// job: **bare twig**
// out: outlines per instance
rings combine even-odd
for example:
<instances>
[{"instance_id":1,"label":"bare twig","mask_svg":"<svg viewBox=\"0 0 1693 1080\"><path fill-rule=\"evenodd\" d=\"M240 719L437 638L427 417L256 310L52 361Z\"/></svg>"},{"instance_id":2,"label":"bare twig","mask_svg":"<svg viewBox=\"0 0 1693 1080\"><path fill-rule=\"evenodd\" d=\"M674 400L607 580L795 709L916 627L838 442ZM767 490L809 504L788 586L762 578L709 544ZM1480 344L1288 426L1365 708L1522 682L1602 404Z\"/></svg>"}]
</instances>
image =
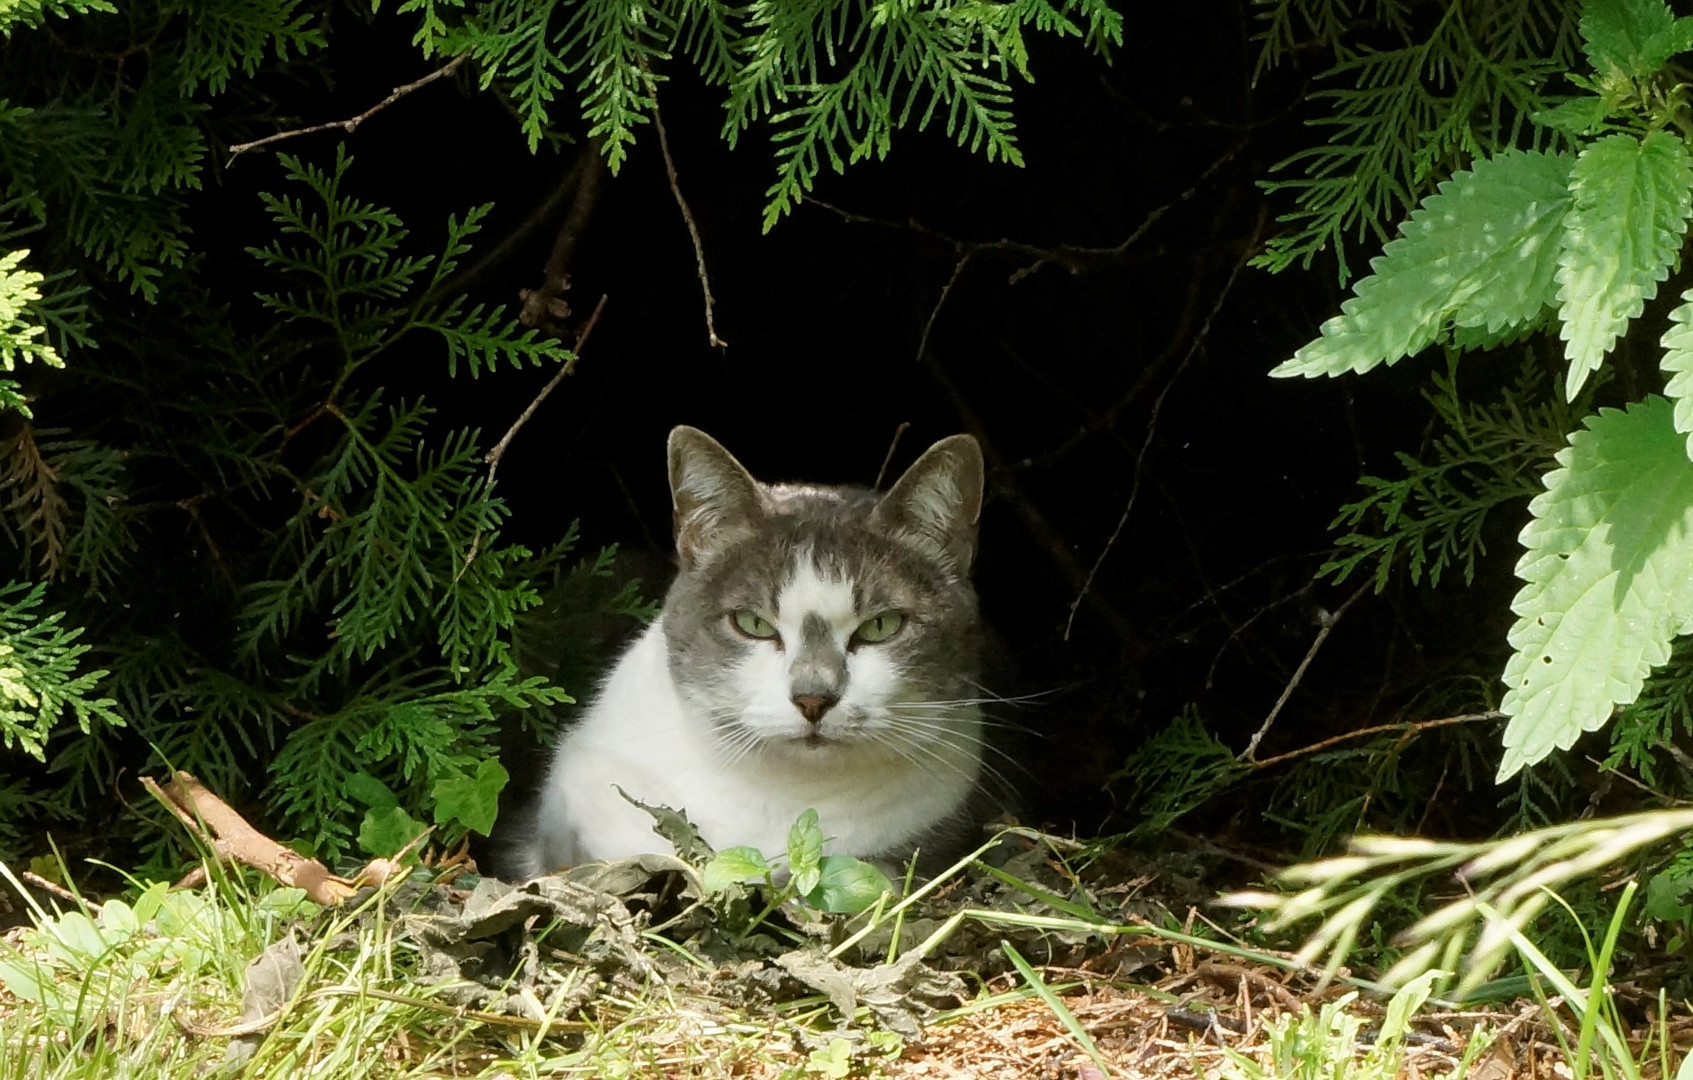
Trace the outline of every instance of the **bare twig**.
<instances>
[{"instance_id":1,"label":"bare twig","mask_svg":"<svg viewBox=\"0 0 1693 1080\"><path fill-rule=\"evenodd\" d=\"M600 138L589 139L583 151L581 172L577 174L572 205L556 236L538 289L521 291L522 305L518 315L519 322L526 326L539 327L557 337L562 337L562 323L570 314L570 307L561 296L570 286L569 271L577 244L592 216L606 168Z\"/></svg>"},{"instance_id":2,"label":"bare twig","mask_svg":"<svg viewBox=\"0 0 1693 1080\"><path fill-rule=\"evenodd\" d=\"M808 195L802 200L830 211L849 223L912 231L942 241L966 258L985 252L998 251L1031 257L1034 261L1014 272L1008 280L1013 285L1047 264L1056 264L1076 274L1091 264L1120 257L1139 242L1153 226L1174 207L1189 200L1225 165L1234 159L1246 144L1241 142L1230 148L1204 169L1188 188L1169 202L1153 209L1130 234L1118 243L1107 246L1059 245L1043 246L1006 238L993 241L965 241L954 238L916 221L896 222L855 213Z\"/></svg>"},{"instance_id":3,"label":"bare twig","mask_svg":"<svg viewBox=\"0 0 1693 1080\"><path fill-rule=\"evenodd\" d=\"M1155 399L1148 420L1144 437L1136 459L1128 500L1112 532L1088 572L1080 590L1070 606L1063 636L1064 640L1069 640L1077 614L1105 560L1119 538L1131 515L1144 477L1146 461L1157 432L1160 415L1167 397L1205 340L1216 317L1221 310L1252 253L1256 250L1264 222L1264 216L1261 211L1259 219L1223 287L1176 368Z\"/></svg>"},{"instance_id":4,"label":"bare twig","mask_svg":"<svg viewBox=\"0 0 1693 1080\"><path fill-rule=\"evenodd\" d=\"M354 117L276 133L259 139L230 146L230 163L243 152L283 140L338 128L349 135L362 123L400 99L431 83L454 73L469 58L467 54L461 54L431 73L419 79L395 88L382 101Z\"/></svg>"},{"instance_id":5,"label":"bare twig","mask_svg":"<svg viewBox=\"0 0 1693 1080\"><path fill-rule=\"evenodd\" d=\"M678 175L669 146L665 127L655 98L652 116L670 187L689 233L696 258L697 274L702 287L704 306L704 317L710 346L726 349L728 343L718 336L714 323L714 300L707 271L702 240L695 220L679 185ZM641 67L645 70L644 60Z\"/></svg>"},{"instance_id":6,"label":"bare twig","mask_svg":"<svg viewBox=\"0 0 1693 1080\"><path fill-rule=\"evenodd\" d=\"M917 349L916 358L920 360L926 352L932 330L945 303L969 262L979 249L970 249L961 253L924 326Z\"/></svg>"},{"instance_id":7,"label":"bare twig","mask_svg":"<svg viewBox=\"0 0 1693 1080\"><path fill-rule=\"evenodd\" d=\"M1370 726L1343 733L1304 747L1260 760L1253 760L1248 763L1255 769L1266 769L1288 761L1320 752L1347 741L1387 732L1400 731L1409 736L1423 731L1451 725L1495 721L1505 718L1506 714L1497 710L1421 721L1390 723Z\"/></svg>"},{"instance_id":8,"label":"bare twig","mask_svg":"<svg viewBox=\"0 0 1693 1080\"><path fill-rule=\"evenodd\" d=\"M432 290L428 299L433 300L462 293L491 268L500 264L537 229L544 225L576 191L585 172L594 165L590 156L599 154L598 147L584 145L559 183L530 213L518 226L472 264Z\"/></svg>"},{"instance_id":9,"label":"bare twig","mask_svg":"<svg viewBox=\"0 0 1693 1080\"><path fill-rule=\"evenodd\" d=\"M1253 762L1256 749L1301 680L1303 675L1334 628L1350 607L1370 591L1371 584L1367 582L1361 586L1332 613L1324 613L1320 627L1309 648L1259 729L1252 736L1247 746L1237 758L1244 762Z\"/></svg>"},{"instance_id":10,"label":"bare twig","mask_svg":"<svg viewBox=\"0 0 1693 1080\"><path fill-rule=\"evenodd\" d=\"M608 297L602 295L594 310L580 331L572 348L572 356L539 392L485 457L489 467L489 485L493 482L497 468L511 442L519 430L533 415L564 378L572 373L580 353L603 311Z\"/></svg>"},{"instance_id":11,"label":"bare twig","mask_svg":"<svg viewBox=\"0 0 1693 1080\"><path fill-rule=\"evenodd\" d=\"M880 490L901 438L911 426L909 422L901 422L896 428L885 456L877 474L872 490Z\"/></svg>"},{"instance_id":12,"label":"bare twig","mask_svg":"<svg viewBox=\"0 0 1693 1080\"><path fill-rule=\"evenodd\" d=\"M102 905L98 903L79 896L65 887L29 870L23 870L18 874L22 880L61 899L79 906L85 906L96 914L101 913Z\"/></svg>"},{"instance_id":13,"label":"bare twig","mask_svg":"<svg viewBox=\"0 0 1693 1080\"><path fill-rule=\"evenodd\" d=\"M298 854L258 831L189 773L177 770L168 784L161 785L151 777L141 777L142 785L181 821L185 827L219 858L256 868L283 884L302 888L309 899L321 905L335 905L353 894L358 888L356 881L333 875L322 862Z\"/></svg>"},{"instance_id":14,"label":"bare twig","mask_svg":"<svg viewBox=\"0 0 1693 1080\"><path fill-rule=\"evenodd\" d=\"M492 489L499 464L515 435L566 376L572 374L580 352L603 311L607 298L603 293L594 310L578 334L570 357L544 386L484 458L488 466L487 487ZM455 577L455 581L463 577L479 553L483 533L479 528Z\"/></svg>"}]
</instances>

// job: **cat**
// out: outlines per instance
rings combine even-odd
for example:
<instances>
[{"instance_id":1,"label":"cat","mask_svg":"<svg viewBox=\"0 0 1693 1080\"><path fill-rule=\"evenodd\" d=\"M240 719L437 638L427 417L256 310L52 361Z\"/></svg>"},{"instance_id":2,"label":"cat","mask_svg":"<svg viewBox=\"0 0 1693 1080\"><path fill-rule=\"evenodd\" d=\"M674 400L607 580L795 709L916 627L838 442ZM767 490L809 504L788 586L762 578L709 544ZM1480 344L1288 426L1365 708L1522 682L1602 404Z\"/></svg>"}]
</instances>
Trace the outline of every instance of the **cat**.
<instances>
[{"instance_id":1,"label":"cat","mask_svg":"<svg viewBox=\"0 0 1693 1080\"><path fill-rule=\"evenodd\" d=\"M983 457L974 437L956 434L931 446L883 495L862 488L760 483L723 447L699 429L679 425L669 435L668 450L678 571L659 616L619 658L584 715L559 741L518 867L527 877L583 862L671 850L653 830L653 818L628 799L683 811L711 846L747 845L769 854L784 852L789 828L805 808L817 809L827 852L899 864L920 848L927 866L962 846L983 814L984 726L978 677L981 632L976 596L969 579L983 494Z\"/></svg>"}]
</instances>

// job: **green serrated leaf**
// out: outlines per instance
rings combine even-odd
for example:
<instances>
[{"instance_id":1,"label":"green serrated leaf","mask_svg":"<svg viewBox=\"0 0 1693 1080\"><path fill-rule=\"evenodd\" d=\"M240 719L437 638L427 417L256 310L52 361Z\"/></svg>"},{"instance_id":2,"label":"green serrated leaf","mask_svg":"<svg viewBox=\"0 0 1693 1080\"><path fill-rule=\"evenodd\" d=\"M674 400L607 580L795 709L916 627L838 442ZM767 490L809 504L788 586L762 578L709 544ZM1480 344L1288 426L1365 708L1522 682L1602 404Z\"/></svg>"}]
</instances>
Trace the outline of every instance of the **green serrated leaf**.
<instances>
[{"instance_id":1,"label":"green serrated leaf","mask_svg":"<svg viewBox=\"0 0 1693 1080\"><path fill-rule=\"evenodd\" d=\"M1682 294L1681 303L1670 315L1671 325L1660 340L1664 351L1660 366L1667 377L1665 393L1674 404L1674 426L1677 431L1687 436L1687 456L1693 460L1693 288Z\"/></svg>"},{"instance_id":2,"label":"green serrated leaf","mask_svg":"<svg viewBox=\"0 0 1693 1080\"><path fill-rule=\"evenodd\" d=\"M824 839L819 823L817 811L813 808L807 808L796 820L789 833L787 852L792 883L796 891L802 895L808 894L817 887L821 875L820 863Z\"/></svg>"},{"instance_id":3,"label":"green serrated leaf","mask_svg":"<svg viewBox=\"0 0 1693 1080\"><path fill-rule=\"evenodd\" d=\"M1531 118L1534 123L1574 136L1584 136L1590 134L1600 126L1608 115L1607 105L1603 98L1589 94L1569 98L1549 108L1538 111Z\"/></svg>"},{"instance_id":4,"label":"green serrated leaf","mask_svg":"<svg viewBox=\"0 0 1693 1080\"><path fill-rule=\"evenodd\" d=\"M1693 907L1684 902L1693 884L1693 879L1668 871L1653 874L1648 882L1643 912L1647 918L1684 924L1693 920Z\"/></svg>"},{"instance_id":5,"label":"green serrated leaf","mask_svg":"<svg viewBox=\"0 0 1693 1080\"><path fill-rule=\"evenodd\" d=\"M763 855L755 847L737 846L719 851L705 866L702 874L704 889L708 894L720 892L735 884L762 881L769 875L769 866Z\"/></svg>"},{"instance_id":6,"label":"green serrated leaf","mask_svg":"<svg viewBox=\"0 0 1693 1080\"><path fill-rule=\"evenodd\" d=\"M1515 651L1503 674L1508 690L1500 706L1511 718L1504 735L1505 754L1497 775L1501 781L1606 723L1615 705L1635 700L1650 669L1667 661L1671 639L1686 630L1693 607L1693 468L1674 426L1670 402L1655 395L1622 411L1608 409L1588 418L1557 457L1559 467L1545 478L1546 490L1529 505L1533 519L1520 536L1526 550L1515 571L1525 583L1512 604L1518 619L1508 637Z\"/></svg>"},{"instance_id":7,"label":"green serrated leaf","mask_svg":"<svg viewBox=\"0 0 1693 1080\"><path fill-rule=\"evenodd\" d=\"M848 856L826 856L820 859L818 885L803 894L807 904L819 910L833 913L856 914L869 908L893 888L887 876L873 864Z\"/></svg>"},{"instance_id":8,"label":"green serrated leaf","mask_svg":"<svg viewBox=\"0 0 1693 1080\"><path fill-rule=\"evenodd\" d=\"M1575 203L1568 215L1558 259L1558 297L1569 366L1565 396L1572 401L1587 378L1667 275L1679 252L1693 202L1693 163L1681 138L1659 130L1640 139L1621 133L1597 140L1579 155L1570 178Z\"/></svg>"},{"instance_id":9,"label":"green serrated leaf","mask_svg":"<svg viewBox=\"0 0 1693 1080\"><path fill-rule=\"evenodd\" d=\"M1693 20L1677 19L1663 0L1584 0L1579 25L1585 54L1596 71L1634 78L1653 74L1673 56L1693 46L1693 39L1689 39L1689 26Z\"/></svg>"},{"instance_id":10,"label":"green serrated leaf","mask_svg":"<svg viewBox=\"0 0 1693 1080\"><path fill-rule=\"evenodd\" d=\"M412 817L397 805L368 810L360 826L358 837L359 845L372 856L388 857L398 852L425 830L426 826Z\"/></svg>"},{"instance_id":11,"label":"green serrated leaf","mask_svg":"<svg viewBox=\"0 0 1693 1080\"><path fill-rule=\"evenodd\" d=\"M499 795L509 780L509 773L497 760L489 759L481 762L473 776L452 776L436 781L432 790L434 798L434 819L437 825L456 820L483 836L490 833L497 815Z\"/></svg>"},{"instance_id":12,"label":"green serrated leaf","mask_svg":"<svg viewBox=\"0 0 1693 1080\"><path fill-rule=\"evenodd\" d=\"M1473 328L1495 335L1538 318L1543 308L1554 301L1557 242L1569 204L1568 179L1573 160L1569 155L1506 151L1453 176L1418 207L1372 265L1373 274L1359 281L1340 314L1324 323L1319 336L1270 373L1275 376L1314 376L1366 371L1380 364L1391 364L1430 345L1450 328Z\"/></svg>"}]
</instances>

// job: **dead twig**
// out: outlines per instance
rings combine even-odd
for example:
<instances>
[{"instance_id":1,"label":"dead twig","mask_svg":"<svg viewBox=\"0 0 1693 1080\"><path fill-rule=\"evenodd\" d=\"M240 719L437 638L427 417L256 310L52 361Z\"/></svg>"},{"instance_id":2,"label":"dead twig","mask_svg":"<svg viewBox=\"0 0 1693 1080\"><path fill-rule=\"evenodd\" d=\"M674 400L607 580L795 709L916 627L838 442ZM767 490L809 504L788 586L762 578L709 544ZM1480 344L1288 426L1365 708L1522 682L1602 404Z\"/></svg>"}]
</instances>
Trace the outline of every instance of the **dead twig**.
<instances>
[{"instance_id":1,"label":"dead twig","mask_svg":"<svg viewBox=\"0 0 1693 1080\"><path fill-rule=\"evenodd\" d=\"M1236 759L1245 762L1253 762L1256 749L1301 680L1305 672L1336 625L1350 607L1365 595L1371 588L1368 582L1346 599L1333 613L1323 613L1319 629L1308 650L1286 685L1263 723L1250 739L1247 746Z\"/></svg>"},{"instance_id":2,"label":"dead twig","mask_svg":"<svg viewBox=\"0 0 1693 1080\"><path fill-rule=\"evenodd\" d=\"M29 870L23 870L18 873L22 880L59 898L80 907L84 906L98 915L102 909L102 905L94 901L81 897L63 886Z\"/></svg>"},{"instance_id":3,"label":"dead twig","mask_svg":"<svg viewBox=\"0 0 1693 1080\"><path fill-rule=\"evenodd\" d=\"M1499 711L1484 712L1420 721L1388 723L1361 728L1325 739L1311 745L1261 760L1255 760L1248 762L1254 769L1264 769L1301 757L1320 752L1341 743L1372 735L1395 731L1402 731L1409 735L1436 728L1458 724L1505 720L1506 714Z\"/></svg>"},{"instance_id":4,"label":"dead twig","mask_svg":"<svg viewBox=\"0 0 1693 1080\"><path fill-rule=\"evenodd\" d=\"M1241 253L1206 317L1196 332L1182 358L1154 401L1140 449L1137 454L1127 502L1112 532L1089 570L1077 595L1070 605L1063 637L1068 642L1078 612L1106 558L1117 542L1132 513L1144 477L1146 461L1157 432L1161 412L1168 395L1197 353L1258 243L1265 221L1264 212L1260 211L1259 218Z\"/></svg>"},{"instance_id":5,"label":"dead twig","mask_svg":"<svg viewBox=\"0 0 1693 1080\"><path fill-rule=\"evenodd\" d=\"M668 142L667 133L655 98L652 117L670 188L679 208L690 237L696 259L697 274L703 291L704 315L709 345L721 349L726 348L728 343L720 338L716 331L714 321L714 301L706 265L702 239L689 205L680 189L678 175ZM646 62L641 60L642 71L646 72Z\"/></svg>"},{"instance_id":6,"label":"dead twig","mask_svg":"<svg viewBox=\"0 0 1693 1080\"><path fill-rule=\"evenodd\" d=\"M591 167L590 154L598 154L597 147L584 146L558 184L530 213L523 221L490 250L478 257L474 263L431 290L428 300L433 301L464 292L491 268L500 264L536 230L546 223L576 191L583 175Z\"/></svg>"},{"instance_id":7,"label":"dead twig","mask_svg":"<svg viewBox=\"0 0 1693 1080\"><path fill-rule=\"evenodd\" d=\"M607 298L603 293L594 310L579 332L571 351L572 355L543 387L495 445L485 456L484 460L489 465L486 486L491 489L495 481L499 465L517 432L535 413L544 401L568 375L572 374L580 353L603 311ZM478 530L454 580L462 578L478 555L483 534Z\"/></svg>"},{"instance_id":8,"label":"dead twig","mask_svg":"<svg viewBox=\"0 0 1693 1080\"><path fill-rule=\"evenodd\" d=\"M580 353L599 319L607 300L606 296L602 295L594 310L580 331L572 348L572 356L539 392L485 457L485 461L489 464L489 483L492 484L496 470L512 440L520 429L534 414L545 400L566 376L572 373Z\"/></svg>"},{"instance_id":9,"label":"dead twig","mask_svg":"<svg viewBox=\"0 0 1693 1080\"><path fill-rule=\"evenodd\" d=\"M186 828L219 858L257 869L285 885L302 888L308 899L323 906L338 904L356 892L361 883L332 874L321 862L298 854L259 832L240 815L186 771L176 771L169 783L162 786L152 777L141 777L142 785L183 823Z\"/></svg>"},{"instance_id":10,"label":"dead twig","mask_svg":"<svg viewBox=\"0 0 1693 1080\"><path fill-rule=\"evenodd\" d=\"M229 162L233 162L241 153L283 140L338 128L347 134L355 132L358 126L395 102L427 85L456 72L469 58L468 54L461 54L422 78L395 88L382 101L354 117L276 133L256 140L231 146Z\"/></svg>"},{"instance_id":11,"label":"dead twig","mask_svg":"<svg viewBox=\"0 0 1693 1080\"><path fill-rule=\"evenodd\" d=\"M564 337L564 321L572 312L562 294L570 288L569 271L577 244L591 220L606 169L601 140L597 137L589 139L582 152L581 171L575 175L574 195L571 207L557 233L545 267L540 288L520 291L522 303L517 319L522 325L540 328L555 337Z\"/></svg>"},{"instance_id":12,"label":"dead twig","mask_svg":"<svg viewBox=\"0 0 1693 1080\"><path fill-rule=\"evenodd\" d=\"M911 426L909 422L901 422L896 428L889 446L878 472L872 490L880 490L901 438Z\"/></svg>"}]
</instances>

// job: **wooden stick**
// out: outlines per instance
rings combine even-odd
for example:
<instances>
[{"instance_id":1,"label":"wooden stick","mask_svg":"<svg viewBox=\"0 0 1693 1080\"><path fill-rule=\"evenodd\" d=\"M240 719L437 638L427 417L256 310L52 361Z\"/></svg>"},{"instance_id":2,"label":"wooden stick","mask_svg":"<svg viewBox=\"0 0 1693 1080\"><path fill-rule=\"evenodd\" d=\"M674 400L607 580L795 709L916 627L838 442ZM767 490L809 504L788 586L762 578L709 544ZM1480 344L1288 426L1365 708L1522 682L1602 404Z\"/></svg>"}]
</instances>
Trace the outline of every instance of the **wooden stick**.
<instances>
[{"instance_id":1,"label":"wooden stick","mask_svg":"<svg viewBox=\"0 0 1693 1080\"><path fill-rule=\"evenodd\" d=\"M256 868L284 885L302 888L310 901L326 906L336 905L357 892L357 883L332 874L322 862L300 855L261 833L188 772L176 771L168 784L162 786L150 776L141 778L142 785L170 811L219 858Z\"/></svg>"},{"instance_id":2,"label":"wooden stick","mask_svg":"<svg viewBox=\"0 0 1693 1080\"><path fill-rule=\"evenodd\" d=\"M361 123L405 96L456 71L468 58L468 54L461 54L433 72L413 82L394 88L384 99L362 113L354 117L276 133L257 140L230 146L230 163L243 152L261 147L278 141L337 128L351 135Z\"/></svg>"}]
</instances>

